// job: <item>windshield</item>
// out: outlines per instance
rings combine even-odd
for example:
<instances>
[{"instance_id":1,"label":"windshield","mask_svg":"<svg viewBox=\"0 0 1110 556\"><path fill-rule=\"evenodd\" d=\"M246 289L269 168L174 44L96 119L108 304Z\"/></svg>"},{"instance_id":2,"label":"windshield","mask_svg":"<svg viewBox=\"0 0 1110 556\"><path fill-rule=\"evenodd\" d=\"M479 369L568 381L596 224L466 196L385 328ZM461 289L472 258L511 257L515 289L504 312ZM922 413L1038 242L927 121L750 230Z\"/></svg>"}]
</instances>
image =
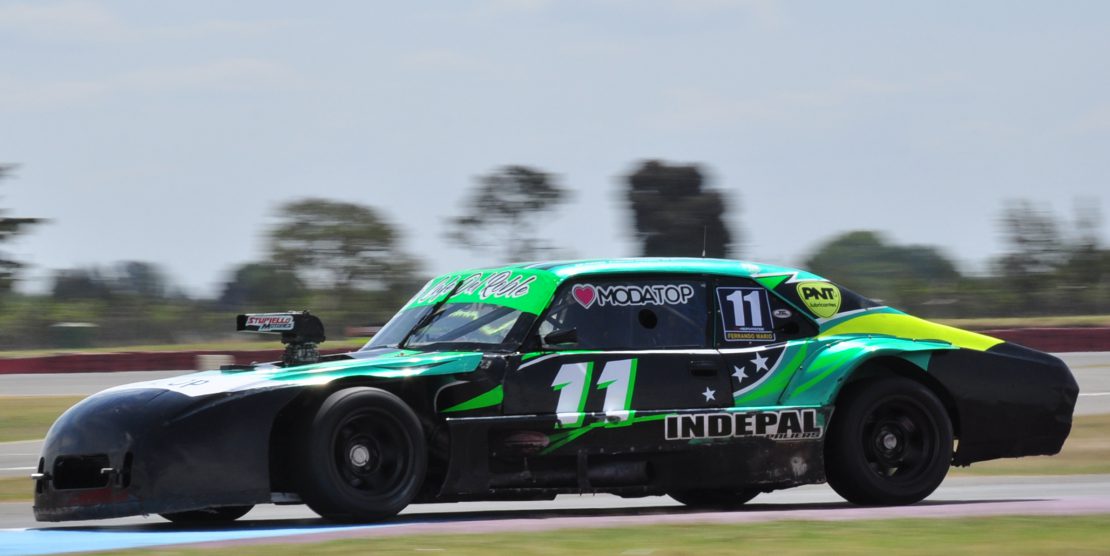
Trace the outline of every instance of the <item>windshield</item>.
<instances>
[{"instance_id":1,"label":"windshield","mask_svg":"<svg viewBox=\"0 0 1110 556\"><path fill-rule=\"evenodd\" d=\"M463 350L516 349L535 316L501 305L482 303L448 303L438 308L437 312L427 318L432 306L417 307L401 311L365 346L363 350L385 347L396 347L416 349L442 349Z\"/></svg>"}]
</instances>

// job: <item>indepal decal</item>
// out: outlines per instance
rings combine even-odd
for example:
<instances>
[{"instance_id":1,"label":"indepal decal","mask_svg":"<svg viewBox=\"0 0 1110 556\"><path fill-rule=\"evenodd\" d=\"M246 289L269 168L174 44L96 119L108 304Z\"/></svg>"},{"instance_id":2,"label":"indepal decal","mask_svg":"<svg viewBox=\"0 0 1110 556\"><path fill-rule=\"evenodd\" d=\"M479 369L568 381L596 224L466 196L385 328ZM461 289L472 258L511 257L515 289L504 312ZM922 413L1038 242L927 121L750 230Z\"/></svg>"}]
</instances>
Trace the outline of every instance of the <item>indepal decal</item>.
<instances>
[{"instance_id":1,"label":"indepal decal","mask_svg":"<svg viewBox=\"0 0 1110 556\"><path fill-rule=\"evenodd\" d=\"M584 308L588 309L597 299L596 289L592 284L574 285L571 293L575 300Z\"/></svg>"},{"instance_id":2,"label":"indepal decal","mask_svg":"<svg viewBox=\"0 0 1110 556\"><path fill-rule=\"evenodd\" d=\"M817 439L823 435L823 428L817 423L817 411L810 409L786 410L774 412L746 412L668 415L665 419L665 440L673 440L761 437L783 441Z\"/></svg>"},{"instance_id":3,"label":"indepal decal","mask_svg":"<svg viewBox=\"0 0 1110 556\"><path fill-rule=\"evenodd\" d=\"M822 318L828 318L834 315L839 311L841 303L841 293L838 287L828 282L809 281L797 283L797 292L803 304L816 316Z\"/></svg>"}]
</instances>

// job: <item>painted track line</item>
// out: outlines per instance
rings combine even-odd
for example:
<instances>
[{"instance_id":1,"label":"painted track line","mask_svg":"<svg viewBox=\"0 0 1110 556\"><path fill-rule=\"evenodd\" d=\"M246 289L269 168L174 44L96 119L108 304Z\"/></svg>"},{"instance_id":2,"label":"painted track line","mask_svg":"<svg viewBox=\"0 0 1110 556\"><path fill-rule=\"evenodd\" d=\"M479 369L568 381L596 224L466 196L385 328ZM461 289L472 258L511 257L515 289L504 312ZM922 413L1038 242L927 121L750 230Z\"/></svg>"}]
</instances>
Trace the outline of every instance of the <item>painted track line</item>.
<instances>
[{"instance_id":1,"label":"painted track line","mask_svg":"<svg viewBox=\"0 0 1110 556\"><path fill-rule=\"evenodd\" d=\"M754 504L739 511L702 513L695 510L669 508L635 515L607 512L576 512L581 515L543 515L536 517L474 520L469 519L401 524L388 528L355 527L340 531L310 533L280 540L256 537L248 539L233 539L192 543L184 546L202 548L265 544L316 543L343 539L394 536L419 536L426 542L429 535L478 534L546 531L564 529L600 528L671 525L759 523L784 520L843 521L899 519L952 519L964 517L1023 516L1049 516L1099 514L1110 516L1110 496L1089 496L1063 499L971 502L953 501L925 502L909 506L893 507L858 507L846 503L824 504L806 504L799 507Z\"/></svg>"},{"instance_id":2,"label":"painted track line","mask_svg":"<svg viewBox=\"0 0 1110 556\"><path fill-rule=\"evenodd\" d=\"M109 551L177 545L254 539L265 543L284 542L290 538L306 534L337 534L350 529L366 530L370 529L396 527L400 524L386 524L346 526L263 527L246 529L154 530L137 530L125 528L118 530L108 530L98 527L84 527L53 529L0 529L0 556L60 554L74 552Z\"/></svg>"}]
</instances>

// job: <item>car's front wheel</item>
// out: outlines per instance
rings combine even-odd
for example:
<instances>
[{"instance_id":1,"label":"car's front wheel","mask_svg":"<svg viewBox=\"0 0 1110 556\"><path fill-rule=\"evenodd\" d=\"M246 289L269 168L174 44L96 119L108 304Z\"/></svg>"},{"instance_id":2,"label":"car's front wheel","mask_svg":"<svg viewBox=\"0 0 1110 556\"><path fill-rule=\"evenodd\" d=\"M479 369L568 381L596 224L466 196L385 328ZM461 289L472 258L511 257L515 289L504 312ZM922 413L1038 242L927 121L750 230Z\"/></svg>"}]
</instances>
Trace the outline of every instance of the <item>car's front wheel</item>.
<instances>
[{"instance_id":1,"label":"car's front wheel","mask_svg":"<svg viewBox=\"0 0 1110 556\"><path fill-rule=\"evenodd\" d=\"M850 502L862 505L899 505L917 503L933 492L945 478L952 457L953 429L945 407L933 392L917 382L902 377L889 377L850 384L837 401L826 439L825 462L828 483L837 493Z\"/></svg>"},{"instance_id":2,"label":"car's front wheel","mask_svg":"<svg viewBox=\"0 0 1110 556\"><path fill-rule=\"evenodd\" d=\"M372 521L395 515L410 503L422 485L427 465L426 447L421 425L415 413L396 395L377 388L358 387L337 391L326 398L301 432L300 450L295 455L298 459L297 473L300 495L308 506L323 517L339 521Z\"/></svg>"}]
</instances>

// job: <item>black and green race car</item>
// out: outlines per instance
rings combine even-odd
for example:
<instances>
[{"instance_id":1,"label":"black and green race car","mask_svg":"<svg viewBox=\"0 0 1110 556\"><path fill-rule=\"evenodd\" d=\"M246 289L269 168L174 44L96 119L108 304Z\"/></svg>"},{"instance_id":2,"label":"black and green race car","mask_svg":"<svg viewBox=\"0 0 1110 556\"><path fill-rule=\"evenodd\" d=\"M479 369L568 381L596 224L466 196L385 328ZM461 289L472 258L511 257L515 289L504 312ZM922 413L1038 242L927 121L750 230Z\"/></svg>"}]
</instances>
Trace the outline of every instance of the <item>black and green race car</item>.
<instances>
[{"instance_id":1,"label":"black and green race car","mask_svg":"<svg viewBox=\"0 0 1110 556\"><path fill-rule=\"evenodd\" d=\"M609 493L631 497L666 494L688 505L721 508L739 506L762 492L827 481L845 500L866 505L910 504L928 497L951 467L989 459L1058 453L1068 434L1079 387L1060 359L1002 340L929 322L867 299L809 272L775 266L715 259L626 259L553 262L454 272L431 280L362 350L320 358L315 346L325 338L319 319L304 313L240 315L239 329L280 333L287 346L283 362L235 367L113 388L86 399L62 415L49 432L36 475L34 516L46 522L157 513L175 521L232 520L259 503L304 503L328 519L358 522L386 518L412 503L473 500L548 499L560 493Z\"/></svg>"}]
</instances>

